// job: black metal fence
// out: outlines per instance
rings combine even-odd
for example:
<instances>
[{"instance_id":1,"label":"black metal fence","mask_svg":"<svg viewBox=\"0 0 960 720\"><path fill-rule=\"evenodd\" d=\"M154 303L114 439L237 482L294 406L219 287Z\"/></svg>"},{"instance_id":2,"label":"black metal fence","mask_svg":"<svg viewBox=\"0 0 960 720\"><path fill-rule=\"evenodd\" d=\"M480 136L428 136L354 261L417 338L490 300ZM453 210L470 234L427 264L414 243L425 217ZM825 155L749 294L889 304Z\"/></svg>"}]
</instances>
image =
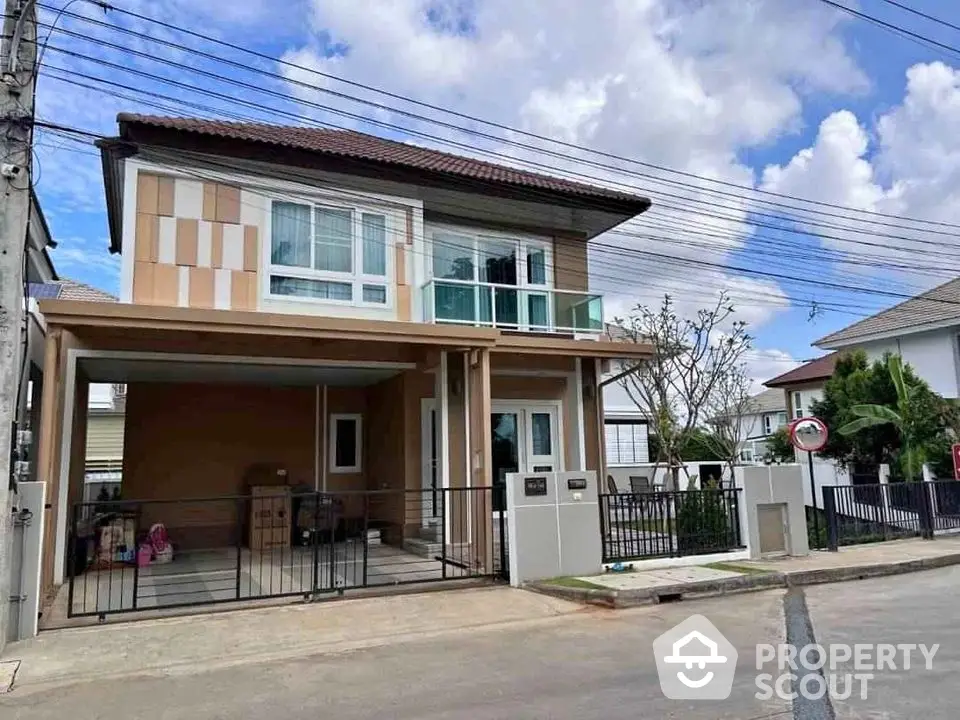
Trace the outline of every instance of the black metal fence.
<instances>
[{"instance_id":1,"label":"black metal fence","mask_svg":"<svg viewBox=\"0 0 960 720\"><path fill-rule=\"evenodd\" d=\"M823 513L826 520L826 548L836 550L839 546L913 537L931 538L938 532L960 530L960 482L950 480L930 482L894 482L887 484L840 486L824 486L823 491Z\"/></svg>"},{"instance_id":2,"label":"black metal fence","mask_svg":"<svg viewBox=\"0 0 960 720\"><path fill-rule=\"evenodd\" d=\"M741 489L705 489L689 491L601 494L599 498L603 562L612 562L718 553L743 549L739 510Z\"/></svg>"},{"instance_id":3,"label":"black metal fence","mask_svg":"<svg viewBox=\"0 0 960 720\"><path fill-rule=\"evenodd\" d=\"M505 518L493 512L503 488L477 487L414 491L322 492L292 493L285 489L260 490L253 495L185 500L154 500L81 503L73 505L69 536L68 616L89 616L236 601L299 596L310 599L323 594L361 588L482 577L505 578L508 569Z\"/></svg>"}]
</instances>

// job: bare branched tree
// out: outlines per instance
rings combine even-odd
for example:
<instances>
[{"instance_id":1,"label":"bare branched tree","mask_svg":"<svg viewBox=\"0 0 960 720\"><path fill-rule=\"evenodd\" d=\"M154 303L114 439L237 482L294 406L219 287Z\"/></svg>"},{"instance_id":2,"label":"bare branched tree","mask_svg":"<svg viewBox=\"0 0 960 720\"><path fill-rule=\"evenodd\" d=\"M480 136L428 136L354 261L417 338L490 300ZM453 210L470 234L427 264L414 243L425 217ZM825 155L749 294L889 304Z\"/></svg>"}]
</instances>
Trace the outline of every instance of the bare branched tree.
<instances>
[{"instance_id":1,"label":"bare branched tree","mask_svg":"<svg viewBox=\"0 0 960 720\"><path fill-rule=\"evenodd\" d=\"M634 373L626 375L620 382L631 399L648 419L651 431L658 438L659 454L655 459L654 476L663 462L668 467L673 489L680 488L680 471L686 472L681 453L683 439L704 421L719 384L726 381L732 370L741 366L744 354L751 346L752 338L747 334L745 323L731 320L735 310L726 293L722 291L714 307L699 310L692 319L678 316L671 296L666 294L658 310L639 304L628 318L615 321L624 340L651 345L655 355Z\"/></svg>"},{"instance_id":2,"label":"bare branched tree","mask_svg":"<svg viewBox=\"0 0 960 720\"><path fill-rule=\"evenodd\" d=\"M712 431L704 436L704 441L725 463L732 479L734 466L738 463L746 442L748 417L756 411L756 403L750 392L752 381L748 375L745 363L738 363L729 367L718 376L713 392L706 405L706 423Z\"/></svg>"}]
</instances>

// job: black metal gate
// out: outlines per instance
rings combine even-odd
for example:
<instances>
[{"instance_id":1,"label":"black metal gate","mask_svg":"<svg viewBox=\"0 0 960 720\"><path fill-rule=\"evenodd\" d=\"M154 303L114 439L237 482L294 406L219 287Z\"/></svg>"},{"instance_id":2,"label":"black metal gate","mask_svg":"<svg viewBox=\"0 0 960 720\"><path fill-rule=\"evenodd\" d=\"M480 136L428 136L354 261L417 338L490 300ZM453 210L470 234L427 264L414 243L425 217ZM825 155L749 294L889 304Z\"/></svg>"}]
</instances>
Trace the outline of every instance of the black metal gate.
<instances>
[{"instance_id":1,"label":"black metal gate","mask_svg":"<svg viewBox=\"0 0 960 720\"><path fill-rule=\"evenodd\" d=\"M70 520L68 568L68 617L91 616L238 601L301 596L306 599L355 589L473 578L507 579L506 518L492 510L499 488L479 487L408 491L320 492L292 493L285 489L269 489L243 496L171 500L111 501L74 504Z\"/></svg>"}]
</instances>

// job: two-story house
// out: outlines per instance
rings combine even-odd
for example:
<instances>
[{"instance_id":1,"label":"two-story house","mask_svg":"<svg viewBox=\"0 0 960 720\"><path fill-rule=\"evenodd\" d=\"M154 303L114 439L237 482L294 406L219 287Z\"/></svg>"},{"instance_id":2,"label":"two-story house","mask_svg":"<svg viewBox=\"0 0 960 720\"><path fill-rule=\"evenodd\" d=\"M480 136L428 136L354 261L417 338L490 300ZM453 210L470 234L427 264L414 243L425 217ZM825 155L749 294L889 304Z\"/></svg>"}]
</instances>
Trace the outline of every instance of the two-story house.
<instances>
[{"instance_id":1,"label":"two-story house","mask_svg":"<svg viewBox=\"0 0 960 720\"><path fill-rule=\"evenodd\" d=\"M48 332L39 472L51 488L44 587L61 583L107 551L90 549L105 537L81 526L86 392L90 382L126 384L122 477L124 502L116 514L133 516L137 535L161 522L177 552L204 551L191 568L208 579L192 589L165 584L169 604L305 593L304 575L328 589L413 580L439 567L443 577L494 573L506 544L493 526L505 506L501 489L509 472L604 471L602 394L597 384L605 362L649 358L649 346L614 342L603 334L603 297L588 290L587 241L647 210L650 200L355 132L120 114L118 137L101 143L112 253L122 254L120 303L41 301ZM94 612L163 606L159 585L142 585L157 574L148 564L135 575L112 576L114 600L92 600ZM319 533L331 540L327 560L306 560L291 545ZM290 494L324 492L323 507L290 505ZM419 555L408 576L397 568L416 550ZM87 585L70 594L74 604L93 596ZM257 495L281 498L262 513ZM261 550L277 550L265 571ZM227 591L208 580L221 572ZM261 528L264 514L281 519Z\"/></svg>"},{"instance_id":2,"label":"two-story house","mask_svg":"<svg viewBox=\"0 0 960 720\"><path fill-rule=\"evenodd\" d=\"M752 397L747 410L740 419L740 435L743 440L743 447L740 458L745 462L762 462L767 451L766 443L769 437L787 424L787 412L782 390L768 389Z\"/></svg>"},{"instance_id":3,"label":"two-story house","mask_svg":"<svg viewBox=\"0 0 960 720\"><path fill-rule=\"evenodd\" d=\"M784 404L788 417L793 420L811 416L813 403L822 399L824 385L831 376L840 353L834 352L807 362L764 383L765 387L781 390L784 394Z\"/></svg>"},{"instance_id":4,"label":"two-story house","mask_svg":"<svg viewBox=\"0 0 960 720\"><path fill-rule=\"evenodd\" d=\"M954 279L917 296L817 340L814 344L822 349L834 351L862 349L871 360L881 359L886 353L899 354L934 391L947 398L960 398L960 279Z\"/></svg>"}]
</instances>

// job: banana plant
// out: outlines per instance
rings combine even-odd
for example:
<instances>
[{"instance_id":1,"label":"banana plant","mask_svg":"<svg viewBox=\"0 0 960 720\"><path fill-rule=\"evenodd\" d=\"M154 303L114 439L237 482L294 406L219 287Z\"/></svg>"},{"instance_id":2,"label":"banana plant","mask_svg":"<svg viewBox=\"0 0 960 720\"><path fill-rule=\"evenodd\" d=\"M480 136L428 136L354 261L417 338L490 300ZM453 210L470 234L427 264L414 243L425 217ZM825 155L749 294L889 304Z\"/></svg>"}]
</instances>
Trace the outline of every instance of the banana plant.
<instances>
[{"instance_id":1,"label":"banana plant","mask_svg":"<svg viewBox=\"0 0 960 720\"><path fill-rule=\"evenodd\" d=\"M915 436L915 425L912 405L916 388L908 386L904 379L902 360L899 355L890 355L887 360L887 367L897 395L896 410L885 405L865 404L853 406L850 411L858 418L841 427L838 432L843 435L851 435L862 430L880 425L891 424L897 429L901 439L900 463L908 480L914 480L922 471L922 466L926 459L924 449Z\"/></svg>"}]
</instances>

